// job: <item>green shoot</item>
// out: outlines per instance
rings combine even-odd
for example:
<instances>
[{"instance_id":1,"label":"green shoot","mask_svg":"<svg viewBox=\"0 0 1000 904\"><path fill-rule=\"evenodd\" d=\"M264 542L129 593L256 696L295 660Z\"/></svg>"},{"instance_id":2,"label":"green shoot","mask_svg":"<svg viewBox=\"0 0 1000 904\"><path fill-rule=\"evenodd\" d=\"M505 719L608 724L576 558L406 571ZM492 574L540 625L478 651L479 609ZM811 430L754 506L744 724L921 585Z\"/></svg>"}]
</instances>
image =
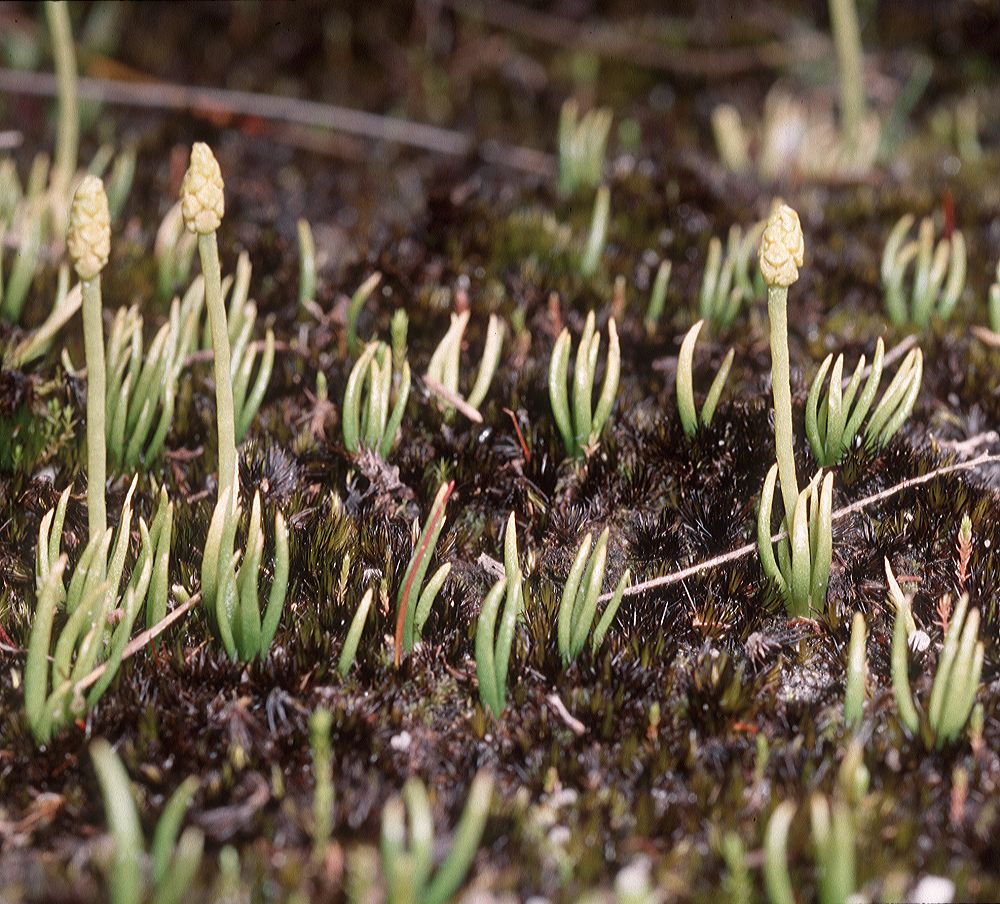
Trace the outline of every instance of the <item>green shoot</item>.
<instances>
[{"instance_id":1,"label":"green shoot","mask_svg":"<svg viewBox=\"0 0 1000 904\"><path fill-rule=\"evenodd\" d=\"M863 707L865 695L866 667L866 624L863 614L857 611L853 617L848 651L844 708L844 718L846 726L853 727L859 724L863 715Z\"/></svg>"},{"instance_id":2,"label":"green shoot","mask_svg":"<svg viewBox=\"0 0 1000 904\"><path fill-rule=\"evenodd\" d=\"M98 738L90 746L91 759L101 788L105 812L113 842L113 859L107 871L109 900L114 904L135 904L145 899L148 888L153 904L180 904L192 886L202 860L204 835L191 826L179 835L182 822L198 783L194 776L185 780L166 803L156 827L149 854L150 866L148 882L144 874L145 842L129 779L121 760L107 741Z\"/></svg>"},{"instance_id":3,"label":"green shoot","mask_svg":"<svg viewBox=\"0 0 1000 904\"><path fill-rule=\"evenodd\" d=\"M450 328L433 353L428 366L427 375L441 384L453 396L461 397L459 390L460 357L463 339L470 316L470 311L466 310L459 314L452 314ZM505 331L503 324L495 315L490 315L484 347L475 381L464 401L472 408L477 409L485 398L498 365Z\"/></svg>"},{"instance_id":4,"label":"green shoot","mask_svg":"<svg viewBox=\"0 0 1000 904\"><path fill-rule=\"evenodd\" d=\"M912 324L922 330L927 329L933 316L947 322L965 288L967 264L964 238L959 230L954 230L950 238L943 238L935 246L933 222L929 216L921 220L916 240L905 241L915 220L911 214L905 214L895 225L885 245L881 266L884 306L891 322L898 326ZM907 275L912 264L914 269L912 283L907 284Z\"/></svg>"},{"instance_id":5,"label":"green shoot","mask_svg":"<svg viewBox=\"0 0 1000 904\"><path fill-rule=\"evenodd\" d=\"M353 367L345 389L342 411L342 428L345 447L353 454L358 454L362 448L377 452L383 459L388 456L397 439L411 385L410 365L404 359L401 371L394 374L392 355L388 346L381 342L371 342L365 349Z\"/></svg>"},{"instance_id":6,"label":"green shoot","mask_svg":"<svg viewBox=\"0 0 1000 904\"><path fill-rule=\"evenodd\" d=\"M442 565L424 586L424 579L437 542L446 520L445 513L447 502L454 488L454 481L440 485L409 563L397 596L397 619L394 646L394 664L399 667L403 653L411 652L415 643L419 641L423 627L439 592L450 570L450 565Z\"/></svg>"},{"instance_id":7,"label":"green shoot","mask_svg":"<svg viewBox=\"0 0 1000 904\"><path fill-rule=\"evenodd\" d=\"M572 394L572 417L567 389L568 368L572 344L569 329L564 329L557 340L550 359L549 376L549 395L555 421L563 440L567 455L576 458L584 458L596 444L609 418L617 393L621 360L617 330L613 317L608 324L609 346L605 375L596 407L592 407L592 396L601 337L595 329L595 316L592 310L587 317L575 361Z\"/></svg>"},{"instance_id":8,"label":"green shoot","mask_svg":"<svg viewBox=\"0 0 1000 904\"><path fill-rule=\"evenodd\" d=\"M607 186L602 185L598 188L595 198L590 227L579 265L580 275L587 279L591 278L598 270L604 250L610 214L610 193Z\"/></svg>"},{"instance_id":9,"label":"green shoot","mask_svg":"<svg viewBox=\"0 0 1000 904\"><path fill-rule=\"evenodd\" d=\"M559 174L559 192L564 195L570 195L582 188L595 188L602 180L607 143L613 118L610 109L602 108L590 110L580 118L578 105L575 99L568 99L563 104L560 112L558 142Z\"/></svg>"},{"instance_id":10,"label":"green shoot","mask_svg":"<svg viewBox=\"0 0 1000 904\"><path fill-rule=\"evenodd\" d=\"M699 428L710 426L719 400L726 384L735 353L733 348L729 349L714 378L699 415L695 407L693 383L693 358L698 337L705 320L700 320L689 329L681 345L676 374L676 397L679 415L685 434L689 437L693 437Z\"/></svg>"},{"instance_id":11,"label":"green shoot","mask_svg":"<svg viewBox=\"0 0 1000 904\"><path fill-rule=\"evenodd\" d=\"M313 816L313 861L321 862L325 856L332 830L334 798L334 790L332 778L332 751L330 738L332 722L331 711L320 707L312 713L309 722L314 781Z\"/></svg>"},{"instance_id":12,"label":"green shoot","mask_svg":"<svg viewBox=\"0 0 1000 904\"><path fill-rule=\"evenodd\" d=\"M342 678L346 677L356 657L357 651L370 609L374 591L370 586L362 598L353 618L338 662L338 671Z\"/></svg>"},{"instance_id":13,"label":"green shoot","mask_svg":"<svg viewBox=\"0 0 1000 904\"><path fill-rule=\"evenodd\" d=\"M657 327L662 316L665 306L667 290L671 274L672 266L671 261L665 259L660 262L652 287L646 313L645 324L647 334L653 334Z\"/></svg>"},{"instance_id":14,"label":"green shoot","mask_svg":"<svg viewBox=\"0 0 1000 904\"><path fill-rule=\"evenodd\" d=\"M381 855L388 904L445 904L453 898L465 879L479 846L488 816L492 795L492 776L480 771L473 780L465 806L446 856L435 872L433 862L435 847L433 817L426 791L422 782L416 778L410 779L404 787L402 797L391 798L383 810L381 837Z\"/></svg>"},{"instance_id":15,"label":"green shoot","mask_svg":"<svg viewBox=\"0 0 1000 904\"><path fill-rule=\"evenodd\" d=\"M564 664L568 665L578 657L586 644L587 638L591 636L591 650L596 653L617 612L630 579L630 573L627 569L615 587L613 595L595 626L598 601L604 580L610 531L605 527L592 550L592 533L585 534L565 583L558 610L557 629L558 648Z\"/></svg>"},{"instance_id":16,"label":"green shoot","mask_svg":"<svg viewBox=\"0 0 1000 904\"><path fill-rule=\"evenodd\" d=\"M475 656L480 698L484 706L488 707L497 719L505 708L509 663L517 621L524 607L522 573L518 560L515 516L513 511L507 521L504 544L504 576L493 585L484 602L477 621L475 640ZM502 615L499 609L503 600ZM498 614L501 622L497 627Z\"/></svg>"},{"instance_id":17,"label":"green shoot","mask_svg":"<svg viewBox=\"0 0 1000 904\"><path fill-rule=\"evenodd\" d=\"M299 255L299 278L298 301L300 307L308 301L312 301L315 297L317 281L316 268L316 251L312 231L306 219L300 218L297 223L297 231Z\"/></svg>"},{"instance_id":18,"label":"green shoot","mask_svg":"<svg viewBox=\"0 0 1000 904\"><path fill-rule=\"evenodd\" d=\"M714 236L710 239L706 263L699 295L699 317L707 321L713 331L720 331L730 326L744 305L752 300L758 289L751 275L751 263L754 252L760 241L765 225L762 221L754 225L744 233L741 227L735 224L729 230L725 254L723 255L721 240Z\"/></svg>"},{"instance_id":19,"label":"green shoot","mask_svg":"<svg viewBox=\"0 0 1000 904\"><path fill-rule=\"evenodd\" d=\"M374 272L355 290L350 299L348 305L346 329L348 355L355 357L360 353L360 342L357 335L357 326L360 315L366 303L380 283L383 275L378 272Z\"/></svg>"},{"instance_id":20,"label":"green shoot","mask_svg":"<svg viewBox=\"0 0 1000 904\"><path fill-rule=\"evenodd\" d=\"M771 525L775 486L778 476L778 465L772 465L766 477L761 497L757 528L757 539L760 561L765 575L776 583L785 603L789 615L795 617L813 617L824 610L832 556L832 504L833 474L828 472L819 486L822 473L818 472L797 497L794 506L782 521L790 525L788 536L776 542L777 560L771 539Z\"/></svg>"}]
</instances>

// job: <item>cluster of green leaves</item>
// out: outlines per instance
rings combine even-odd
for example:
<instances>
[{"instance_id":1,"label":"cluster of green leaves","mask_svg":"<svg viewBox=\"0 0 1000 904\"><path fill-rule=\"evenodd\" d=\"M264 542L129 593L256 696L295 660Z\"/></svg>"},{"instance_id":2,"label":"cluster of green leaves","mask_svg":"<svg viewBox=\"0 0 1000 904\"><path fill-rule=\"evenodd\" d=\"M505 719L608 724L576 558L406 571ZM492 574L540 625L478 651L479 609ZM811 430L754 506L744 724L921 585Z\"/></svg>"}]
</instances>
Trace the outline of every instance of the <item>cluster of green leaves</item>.
<instances>
[{"instance_id":1,"label":"cluster of green leaves","mask_svg":"<svg viewBox=\"0 0 1000 904\"><path fill-rule=\"evenodd\" d=\"M731 347L724 358L713 380L700 412L696 408L694 399L693 376L693 358L699 334L705 321L700 320L689 329L682 342L678 360L675 385L678 410L684 432L689 437L693 437L700 427L707 427L711 424L718 402L725 387L736 351Z\"/></svg>"},{"instance_id":2,"label":"cluster of green leaves","mask_svg":"<svg viewBox=\"0 0 1000 904\"><path fill-rule=\"evenodd\" d=\"M416 546L409 562L397 595L397 619L395 639L395 665L399 665L404 653L408 654L419 641L435 600L451 570L450 563L442 564L424 585L424 580L439 537L445 523L447 502L454 488L454 481L444 483L439 487L426 520L418 537Z\"/></svg>"},{"instance_id":3,"label":"cluster of green leaves","mask_svg":"<svg viewBox=\"0 0 1000 904\"><path fill-rule=\"evenodd\" d=\"M444 904L452 899L464 880L478 849L489 813L493 782L489 773L479 772L473 780L463 812L455 829L452 844L438 868L434 869L435 842L433 816L425 787L418 778L412 778L405 784L401 796L391 798L383 808L381 835L381 855L387 904Z\"/></svg>"},{"instance_id":4,"label":"cluster of green leaves","mask_svg":"<svg viewBox=\"0 0 1000 904\"><path fill-rule=\"evenodd\" d=\"M203 856L204 836L197 828L189 827L181 834L180 829L198 784L197 778L190 777L181 784L167 802L156 825L148 856L140 820L127 773L119 757L107 741L99 738L90 745L90 754L103 796L105 813L113 843L112 857L107 869L108 896L112 904L138 904L147 900L154 904L180 904L196 878Z\"/></svg>"},{"instance_id":5,"label":"cluster of green leaves","mask_svg":"<svg viewBox=\"0 0 1000 904\"><path fill-rule=\"evenodd\" d=\"M22 368L27 364L46 353L50 347L55 336L59 331L80 309L82 302L82 292L79 283L70 289L70 271L68 265L62 264L59 271L54 302L44 322L19 342L6 350L4 356L4 364L12 368Z\"/></svg>"},{"instance_id":6,"label":"cluster of green leaves","mask_svg":"<svg viewBox=\"0 0 1000 904\"><path fill-rule=\"evenodd\" d=\"M896 325L912 324L923 330L927 329L933 316L945 321L950 317L965 287L967 262L965 242L960 230L954 230L949 238L943 238L935 246L933 220L927 216L921 221L916 239L906 241L915 219L912 214L904 214L893 228L885 245L881 266L884 305L891 322ZM906 277L913 266L912 282L908 283Z\"/></svg>"},{"instance_id":7,"label":"cluster of green leaves","mask_svg":"<svg viewBox=\"0 0 1000 904\"><path fill-rule=\"evenodd\" d=\"M711 329L717 331L724 329L732 323L743 306L755 297L762 294L764 289L759 274L753 275L752 262L765 225L762 220L745 231L735 223L728 232L725 255L723 255L721 240L714 235L710 240L698 301L699 317L708 322Z\"/></svg>"},{"instance_id":8,"label":"cluster of green leaves","mask_svg":"<svg viewBox=\"0 0 1000 904\"><path fill-rule=\"evenodd\" d=\"M158 228L154 242L154 257L157 273L157 288L159 296L162 300L168 300L184 286L189 284L197 241L195 234L185 230L180 200L168 210Z\"/></svg>"},{"instance_id":9,"label":"cluster of green leaves","mask_svg":"<svg viewBox=\"0 0 1000 904\"><path fill-rule=\"evenodd\" d=\"M460 357L463 340L471 312L466 310L460 313L451 315L450 327L432 355L427 370L427 375L437 381L454 396L460 397L459 384ZM484 347L475 381L464 401L473 408L477 409L486 397L498 365L504 336L503 323L494 315L490 315Z\"/></svg>"},{"instance_id":10,"label":"cluster of green leaves","mask_svg":"<svg viewBox=\"0 0 1000 904\"><path fill-rule=\"evenodd\" d=\"M245 662L267 655L277 629L286 598L289 566L288 529L280 511L275 513L274 530L275 543L273 576L265 610L262 615L258 585L265 542L262 523L260 493L255 491L244 549L241 556L234 549L241 508L237 499L238 483L222 491L210 522L201 568L201 585L204 608L211 627L231 659Z\"/></svg>"},{"instance_id":11,"label":"cluster of green leaves","mask_svg":"<svg viewBox=\"0 0 1000 904\"><path fill-rule=\"evenodd\" d=\"M48 512L40 525L35 568L38 601L30 632L24 676L26 716L37 743L46 743L57 728L80 716L95 705L115 677L133 626L146 605L148 622L159 621L166 608L173 509L164 489L160 491L159 505L150 528L139 518L140 548L128 582L121 589L132 526L132 497L136 484L135 478L126 496L117 533L110 528L91 538L76 564L67 590L63 580L68 567L68 557L60 552L63 527L70 490L63 493L56 508ZM101 674L88 688L91 672L99 665L104 667Z\"/></svg>"},{"instance_id":12,"label":"cluster of green leaves","mask_svg":"<svg viewBox=\"0 0 1000 904\"><path fill-rule=\"evenodd\" d=\"M411 375L409 363L404 359L398 372L394 374L393 352L385 343L376 341L368 344L352 369L345 389L342 410L342 428L345 447L355 455L363 448L376 452L383 458L387 457L397 438L411 387Z\"/></svg>"},{"instance_id":13,"label":"cluster of green leaves","mask_svg":"<svg viewBox=\"0 0 1000 904\"><path fill-rule=\"evenodd\" d=\"M771 537L772 510L778 474L778 465L772 465L765 480L758 513L757 540L760 559L765 575L776 583L790 615L811 617L824 611L832 557L832 504L833 474L828 472L824 478L819 471L798 495L795 507L790 517L786 514L783 522L788 534L776 542L777 559Z\"/></svg>"},{"instance_id":14,"label":"cluster of green leaves","mask_svg":"<svg viewBox=\"0 0 1000 904\"><path fill-rule=\"evenodd\" d=\"M558 610L557 629L558 648L564 664L568 664L576 659L582 651L590 634L592 651L597 652L616 614L630 580L630 573L627 569L617 583L612 596L595 627L594 620L597 615L598 600L604 580L608 553L609 529L605 527L592 550L592 534L588 532L581 543L565 583Z\"/></svg>"},{"instance_id":15,"label":"cluster of green leaves","mask_svg":"<svg viewBox=\"0 0 1000 904\"><path fill-rule=\"evenodd\" d=\"M605 108L592 109L580 116L578 102L574 99L568 99L563 103L560 113L558 132L559 189L562 194L569 195L582 188L594 189L601 183L608 139L613 119L612 110Z\"/></svg>"},{"instance_id":16,"label":"cluster of green leaves","mask_svg":"<svg viewBox=\"0 0 1000 904\"><path fill-rule=\"evenodd\" d=\"M118 309L106 345L107 388L106 393L106 434L108 454L112 467L120 471L132 471L141 463L148 465L157 460L172 422L178 381L184 362L185 350L194 334L197 322L197 312L189 311L182 323L180 302L175 298L167 322L162 325L147 349L143 348L143 320L137 306Z\"/></svg>"},{"instance_id":17,"label":"cluster of green leaves","mask_svg":"<svg viewBox=\"0 0 1000 904\"><path fill-rule=\"evenodd\" d=\"M475 655L480 698L484 706L489 708L498 719L506 705L507 675L517 621L524 607L523 577L518 558L515 514L511 512L506 525L504 544L504 576L493 585L482 606L477 622L475 638ZM502 615L499 609L503 605Z\"/></svg>"},{"instance_id":18,"label":"cluster of green leaves","mask_svg":"<svg viewBox=\"0 0 1000 904\"><path fill-rule=\"evenodd\" d=\"M550 359L549 376L549 395L553 414L568 456L576 458L583 458L597 442L610 416L618 390L621 361L619 341L614 317L608 321L609 346L604 378L595 408L592 400L601 336L595 329L595 314L591 310L587 316L584 329L576 355L572 387L572 413L567 388L567 381L572 342L569 330L564 328L557 340Z\"/></svg>"},{"instance_id":19,"label":"cluster of green leaves","mask_svg":"<svg viewBox=\"0 0 1000 904\"><path fill-rule=\"evenodd\" d=\"M865 443L870 448L881 448L893 437L912 412L922 381L923 360L920 348L909 351L877 405L872 409L883 371L884 344L879 338L868 378L861 387L865 365L865 356L861 357L845 388L843 380L843 354L838 355L831 372L832 353L825 358L812 384L807 401L805 415L805 431L815 458L822 468L836 465L853 443L866 418ZM831 376L825 394L823 388L829 371Z\"/></svg>"},{"instance_id":20,"label":"cluster of green leaves","mask_svg":"<svg viewBox=\"0 0 1000 904\"><path fill-rule=\"evenodd\" d=\"M978 638L979 610L968 611L968 596L963 593L951 614L938 662L926 711L921 712L914 701L908 675L908 640L911 635L912 615L909 600L890 584L890 591L896 605L892 650L892 681L900 719L910 733L921 737L928 749L938 749L958 739L964 729L975 704L984 662L984 644Z\"/></svg>"}]
</instances>

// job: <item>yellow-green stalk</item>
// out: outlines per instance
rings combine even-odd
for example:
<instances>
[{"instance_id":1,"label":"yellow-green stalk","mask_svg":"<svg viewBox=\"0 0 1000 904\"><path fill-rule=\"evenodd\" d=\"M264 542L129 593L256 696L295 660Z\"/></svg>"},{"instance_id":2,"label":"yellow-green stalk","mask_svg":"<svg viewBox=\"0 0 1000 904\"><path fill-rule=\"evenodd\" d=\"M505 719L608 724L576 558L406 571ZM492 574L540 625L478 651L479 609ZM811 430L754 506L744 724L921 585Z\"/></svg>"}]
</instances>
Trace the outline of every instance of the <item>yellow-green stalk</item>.
<instances>
[{"instance_id":1,"label":"yellow-green stalk","mask_svg":"<svg viewBox=\"0 0 1000 904\"><path fill-rule=\"evenodd\" d=\"M77 97L77 74L75 53L67 2L50 0L44 4L52 41L54 59L58 82L58 126L55 167L53 172L54 180L60 191L67 191L76 171L79 139L79 113Z\"/></svg>"},{"instance_id":2,"label":"yellow-green stalk","mask_svg":"<svg viewBox=\"0 0 1000 904\"><path fill-rule=\"evenodd\" d=\"M67 242L69 253L81 282L85 352L87 368L87 435L88 511L89 533L91 540L103 534L107 526L105 495L106 469L105 413L106 382L100 273L108 261L110 250L110 217L107 198L101 178L88 176L83 179L74 196L70 212Z\"/></svg>"},{"instance_id":3,"label":"yellow-green stalk","mask_svg":"<svg viewBox=\"0 0 1000 904\"><path fill-rule=\"evenodd\" d=\"M216 234L224 214L224 185L219 165L207 144L198 141L192 148L190 163L181 187L182 212L186 228L198 236L198 246L205 286L205 296L213 347L216 396L220 494L234 485L238 478L236 471L235 423L228 329L221 282L221 272Z\"/></svg>"},{"instance_id":4,"label":"yellow-green stalk","mask_svg":"<svg viewBox=\"0 0 1000 904\"><path fill-rule=\"evenodd\" d=\"M791 400L790 375L787 329L787 301L788 289L798 278L798 269L804 263L804 238L797 213L786 205L781 205L771 214L761 240L760 253L760 269L768 290L768 306L772 363L771 374L775 416L775 437L776 457L786 520L790 524L799 493L794 462L794 439Z\"/></svg>"},{"instance_id":5,"label":"yellow-green stalk","mask_svg":"<svg viewBox=\"0 0 1000 904\"><path fill-rule=\"evenodd\" d=\"M838 59L839 76L841 131L848 149L852 154L857 151L862 123L865 116L866 104L863 68L863 52L855 0L829 0L829 11L834 42Z\"/></svg>"}]
</instances>

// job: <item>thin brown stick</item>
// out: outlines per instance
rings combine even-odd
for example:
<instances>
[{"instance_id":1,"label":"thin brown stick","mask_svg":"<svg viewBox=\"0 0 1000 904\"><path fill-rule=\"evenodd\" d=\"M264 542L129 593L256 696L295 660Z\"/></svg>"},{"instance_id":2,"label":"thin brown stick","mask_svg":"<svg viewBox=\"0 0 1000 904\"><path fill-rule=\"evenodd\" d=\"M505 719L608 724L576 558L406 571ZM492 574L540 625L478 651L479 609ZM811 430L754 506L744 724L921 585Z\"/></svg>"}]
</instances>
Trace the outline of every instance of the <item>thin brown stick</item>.
<instances>
[{"instance_id":1,"label":"thin brown stick","mask_svg":"<svg viewBox=\"0 0 1000 904\"><path fill-rule=\"evenodd\" d=\"M132 656L184 615L201 601L202 594L200 590L169 613L155 625L138 635L126 645L122 655L121 663ZM97 682L107 669L107 663L98 666L76 684L75 692L82 692Z\"/></svg>"},{"instance_id":2,"label":"thin brown stick","mask_svg":"<svg viewBox=\"0 0 1000 904\"><path fill-rule=\"evenodd\" d=\"M924 475L908 479L877 493L864 498L837 510L832 515L832 521L838 521L913 487L927 483L936 478L947 474L971 469L987 464L1000 462L1000 454L985 453L971 460L940 467ZM651 589L672 585L700 573L743 558L756 550L756 543L749 544L675 572L632 585L623 592L625 596L636 595ZM771 536L772 543L787 537L787 533L782 531ZM606 602L612 598L613 592L608 592L599 597L599 601Z\"/></svg>"},{"instance_id":3,"label":"thin brown stick","mask_svg":"<svg viewBox=\"0 0 1000 904\"><path fill-rule=\"evenodd\" d=\"M462 157L477 154L485 161L542 176L551 176L556 170L553 156L535 149L508 145L495 141L478 143L473 135L422 123L299 98L161 82L134 82L81 76L78 82L79 97L117 105L160 110L206 111L294 124L417 148L443 155ZM57 95L57 80L53 74L0 68L0 93L52 97Z\"/></svg>"},{"instance_id":4,"label":"thin brown stick","mask_svg":"<svg viewBox=\"0 0 1000 904\"><path fill-rule=\"evenodd\" d=\"M829 39L815 32L797 34L791 38L766 42L755 46L712 49L673 47L661 41L642 40L631 25L623 28L610 21L592 20L580 22L504 0L445 0L444 5L467 17L525 38L575 50L584 50L606 59L623 59L634 65L694 77L726 77L760 69L783 68L794 62L814 61L830 53Z\"/></svg>"}]
</instances>

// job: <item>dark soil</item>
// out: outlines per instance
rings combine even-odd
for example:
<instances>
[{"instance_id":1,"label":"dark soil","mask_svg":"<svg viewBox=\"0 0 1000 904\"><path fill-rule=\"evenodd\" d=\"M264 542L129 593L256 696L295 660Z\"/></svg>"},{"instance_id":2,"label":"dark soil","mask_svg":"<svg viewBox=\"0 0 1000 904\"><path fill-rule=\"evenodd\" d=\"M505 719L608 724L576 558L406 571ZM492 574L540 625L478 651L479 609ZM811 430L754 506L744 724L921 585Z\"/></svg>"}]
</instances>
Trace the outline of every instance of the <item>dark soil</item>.
<instances>
[{"instance_id":1,"label":"dark soil","mask_svg":"<svg viewBox=\"0 0 1000 904\"><path fill-rule=\"evenodd\" d=\"M148 832L171 791L189 774L201 783L188 819L209 841L195 900L220 900L218 852L233 844L243 863L238 900L346 900L345 864L378 840L382 804L415 774L430 787L439 837L448 837L477 768L493 770L497 792L468 887L485 895L577 902L588 890L610 891L618 870L644 855L668 900L713 901L726 873L719 840L733 830L747 847L755 896L764 901L760 850L769 814L784 799L800 803L788 855L802 901L817 894L807 799L836 787L838 766L857 732L871 785L857 811L858 884L869 898L903 894L925 875L949 876L960 899L999 899L1000 751L1000 468L943 476L836 523L828 612L818 621L789 621L753 556L626 600L600 653L562 667L553 630L561 587L582 534L612 527L608 589L626 568L645 581L741 546L754 536L755 504L773 453L766 304L759 298L726 335L702 338L696 372L703 387L730 344L737 348L733 373L712 427L687 442L676 414L673 377L680 338L692 322L708 238L763 217L778 194L801 213L808 259L790 298L790 330L800 475L815 469L800 423L809 380L828 351L870 355L880 334L889 348L907 336L884 321L878 268L884 239L900 214L951 210L969 245L969 284L953 320L922 337L924 385L911 421L881 453L852 452L835 475L835 509L942 465L1000 446L1000 355L975 335L1000 253L1000 97L997 67L1000 17L984 2L883 4L864 21L873 89L887 109L919 54L935 65L900 152L863 182L831 185L790 178L775 186L725 173L713 151L709 113L725 99L756 120L768 88L780 75L799 91L831 91L832 55L804 65L743 52L777 38L827 31L826 3L682 4L668 16L619 4L559 3L558 17L608 23L624 41L655 41L674 66L655 68L619 53L603 58L522 32L519 14L502 29L440 4L129 4L119 7L113 46L81 52L84 71L300 96L439 124L496 143L554 152L559 104L572 93L638 125L638 144L614 138L607 168L613 215L600 271L584 281L546 223L586 231L593 195L559 198L553 174L506 166L487 153L449 157L210 110L187 114L108 108L84 132L83 160L106 138L138 143L140 167L104 280L107 309L141 300L150 336L166 310L155 298L152 235L176 195L192 140L209 141L226 175L227 211L220 235L224 268L245 248L253 261L252 293L281 345L267 398L241 451L245 477L292 525L290 596L270 658L247 667L227 661L197 610L128 662L93 714L39 751L23 721L20 670L34 604L33 565L38 523L67 484L75 487L66 527L71 557L85 536L84 384L63 372L57 351L27 371L0 374L0 421L20 418L40 432L30 461L0 476L0 901L98 900L104 811L86 748L93 737L112 740L136 786ZM393 310L406 308L413 374L422 374L460 293L473 309L465 367L471 369L490 311L526 327L506 351L479 424L443 417L419 378L387 467L359 466L341 445L339 405L351 363L343 353L345 298L375 269L385 278L361 319L360 335L386 337ZM910 668L918 698L929 694L938 640L937 601L964 588L982 613L984 737L930 754L900 726L888 674L892 623L882 564L887 555L915 595L915 616L933 644ZM612 422L597 450L581 467L565 461L547 397L547 362L561 323L578 336L590 308L606 324L619 274L623 377ZM185 371L183 397L163 461L139 479L139 509L148 513L161 480L176 501L172 579L194 591L215 491L214 399L208 366ZM479 556L502 557L501 532L513 509L528 568L525 619L514 644L507 711L495 722L479 703L472 651L476 614L492 581ZM394 599L422 520L443 478L456 481L435 560L453 567L418 650L393 669ZM335 840L323 866L309 864L312 793L308 715L321 704L333 712ZM869 696L856 733L842 725L846 648L854 610L869 620ZM969 93L979 97L983 160L967 163L930 128L936 112ZM53 140L47 100L0 97L0 129L23 129L20 168ZM309 219L323 257L317 303L329 314L321 324L299 308L295 220ZM369 585L387 590L368 622L354 669L341 681L335 664L357 602ZM650 283L662 255L674 261L666 314L653 336L642 325ZM3 25L27 40L44 33L40 10L16 4L0 8ZM964 585L956 578L958 526L964 513L973 519L973 550ZM55 278L51 271L34 286L26 320L39 322ZM335 406L324 415L312 394L322 371ZM109 513L119 506L129 479L121 475L109 486ZM82 361L78 329L65 337L76 362ZM583 727L581 733L558 714L553 695ZM73 9L78 34L94 7Z\"/></svg>"}]
</instances>

